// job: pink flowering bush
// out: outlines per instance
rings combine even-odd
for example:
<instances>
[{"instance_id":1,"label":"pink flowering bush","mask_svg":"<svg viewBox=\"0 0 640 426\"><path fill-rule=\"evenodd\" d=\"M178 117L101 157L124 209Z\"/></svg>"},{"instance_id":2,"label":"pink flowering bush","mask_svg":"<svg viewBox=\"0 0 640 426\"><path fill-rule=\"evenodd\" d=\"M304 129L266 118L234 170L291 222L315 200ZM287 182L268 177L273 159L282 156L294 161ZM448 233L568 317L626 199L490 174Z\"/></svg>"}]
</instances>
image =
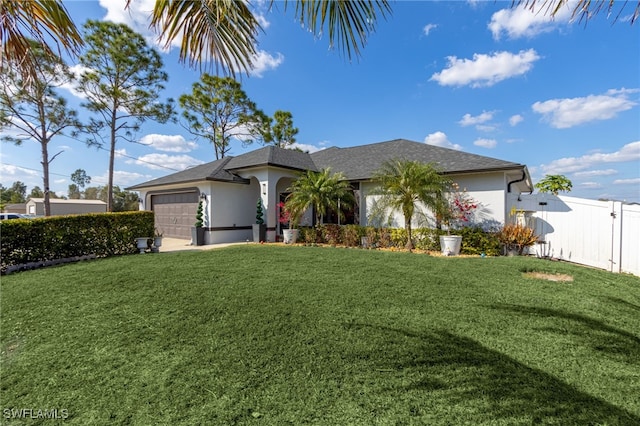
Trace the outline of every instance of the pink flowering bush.
<instances>
[{"instance_id":1,"label":"pink flowering bush","mask_svg":"<svg viewBox=\"0 0 640 426\"><path fill-rule=\"evenodd\" d=\"M472 221L475 211L478 207L478 203L470 196L468 194L464 188L461 192L458 183L453 183L452 186L453 191L449 195L446 200L446 204L439 218L447 228L448 233L453 229L459 229L468 225Z\"/></svg>"}]
</instances>

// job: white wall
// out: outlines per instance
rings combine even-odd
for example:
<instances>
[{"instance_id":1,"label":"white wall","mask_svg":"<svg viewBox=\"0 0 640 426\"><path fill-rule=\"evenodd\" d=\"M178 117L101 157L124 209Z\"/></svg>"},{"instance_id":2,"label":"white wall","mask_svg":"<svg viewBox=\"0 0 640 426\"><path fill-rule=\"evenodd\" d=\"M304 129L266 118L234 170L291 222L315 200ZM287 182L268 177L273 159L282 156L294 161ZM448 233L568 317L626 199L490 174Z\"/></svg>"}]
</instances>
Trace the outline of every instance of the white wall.
<instances>
[{"instance_id":1,"label":"white wall","mask_svg":"<svg viewBox=\"0 0 640 426\"><path fill-rule=\"evenodd\" d=\"M505 193L507 185L504 172L482 174L449 176L452 180L458 184L461 190L467 189L467 194L477 202L479 206L475 213L474 223L487 228L497 227L504 222L507 214ZM377 185L371 182L361 182L361 195L363 199L360 215L361 224L365 225L369 223L370 215L374 208L378 197L369 194ZM429 226L433 227L435 223L432 212L421 206L412 220L412 226ZM404 227L404 219L399 211L393 213L390 227Z\"/></svg>"}]
</instances>

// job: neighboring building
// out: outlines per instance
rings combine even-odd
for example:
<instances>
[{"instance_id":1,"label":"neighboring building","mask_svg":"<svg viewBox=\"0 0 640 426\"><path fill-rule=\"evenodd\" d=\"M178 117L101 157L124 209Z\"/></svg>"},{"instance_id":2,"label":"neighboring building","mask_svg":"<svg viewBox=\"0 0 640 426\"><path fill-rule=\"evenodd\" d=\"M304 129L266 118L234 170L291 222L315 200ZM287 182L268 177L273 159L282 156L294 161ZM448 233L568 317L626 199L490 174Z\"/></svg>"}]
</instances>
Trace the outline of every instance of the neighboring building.
<instances>
[{"instance_id":1,"label":"neighboring building","mask_svg":"<svg viewBox=\"0 0 640 426\"><path fill-rule=\"evenodd\" d=\"M17 203L15 204L7 204L2 211L5 213L15 213L24 214L26 210L26 204L24 203Z\"/></svg>"},{"instance_id":2,"label":"neighboring building","mask_svg":"<svg viewBox=\"0 0 640 426\"><path fill-rule=\"evenodd\" d=\"M488 224L504 223L511 208L509 194L532 193L533 187L526 165L405 140L396 140L347 148L330 148L312 154L268 146L234 157L227 157L127 188L140 193L141 209L155 211L156 227L167 237L190 239L199 200L203 200L206 244L251 240L253 226L257 199L261 198L266 211L267 239L272 242L281 231L277 218L277 205L286 195L286 190L301 172L329 168L334 172L342 172L352 185L356 196L357 205L349 219L351 223L367 224L371 207L376 198L368 194L377 184L372 179L384 162L394 159L405 159L437 164L445 174L467 191L482 206L477 213L481 222ZM404 226L402 216L396 215L391 226ZM307 214L300 225L309 224L313 215Z\"/></svg>"},{"instance_id":3,"label":"neighboring building","mask_svg":"<svg viewBox=\"0 0 640 426\"><path fill-rule=\"evenodd\" d=\"M107 207L106 203L100 200L66 199L50 198L50 215L67 215L74 214L97 213L103 213L107 211ZM42 216L44 215L44 198L31 198L27 200L25 213L29 215Z\"/></svg>"}]
</instances>

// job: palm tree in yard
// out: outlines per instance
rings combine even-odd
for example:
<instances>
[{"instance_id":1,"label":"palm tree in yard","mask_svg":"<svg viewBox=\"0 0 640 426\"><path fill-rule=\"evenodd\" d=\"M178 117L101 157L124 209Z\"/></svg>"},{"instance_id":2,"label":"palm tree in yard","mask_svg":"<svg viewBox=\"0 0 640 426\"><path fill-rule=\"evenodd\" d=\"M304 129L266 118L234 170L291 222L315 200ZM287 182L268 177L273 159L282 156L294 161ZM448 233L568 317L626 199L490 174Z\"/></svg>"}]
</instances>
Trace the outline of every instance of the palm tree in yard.
<instances>
[{"instance_id":1,"label":"palm tree in yard","mask_svg":"<svg viewBox=\"0 0 640 426\"><path fill-rule=\"evenodd\" d=\"M354 201L354 195L349 183L341 173L331 173L331 170L327 168L319 172L312 171L308 171L293 182L288 190L290 194L287 198L285 205L287 210L293 218L298 218L309 208L314 207L316 215L316 224L322 223L324 215L326 215L329 209L335 211L338 215L342 214L341 208L347 208L353 205Z\"/></svg>"},{"instance_id":2,"label":"palm tree in yard","mask_svg":"<svg viewBox=\"0 0 640 426\"><path fill-rule=\"evenodd\" d=\"M449 179L441 175L436 167L432 164L428 164L407 160L394 160L385 162L373 178L379 182L378 188L370 193L380 196L377 206L383 210L399 211L403 214L407 238L406 249L413 250L412 233L412 220L420 204L434 212L439 212L444 198L443 196L450 184Z\"/></svg>"}]
</instances>

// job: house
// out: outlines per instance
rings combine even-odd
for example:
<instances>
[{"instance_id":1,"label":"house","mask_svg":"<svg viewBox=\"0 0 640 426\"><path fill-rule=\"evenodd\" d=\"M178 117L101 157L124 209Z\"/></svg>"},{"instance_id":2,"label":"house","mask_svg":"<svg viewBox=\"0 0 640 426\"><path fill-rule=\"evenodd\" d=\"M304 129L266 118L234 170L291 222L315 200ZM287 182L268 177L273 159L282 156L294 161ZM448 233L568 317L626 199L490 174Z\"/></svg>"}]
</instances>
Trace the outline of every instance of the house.
<instances>
[{"instance_id":1,"label":"house","mask_svg":"<svg viewBox=\"0 0 640 426\"><path fill-rule=\"evenodd\" d=\"M14 204L9 204L5 205L3 210L2 211L2 212L7 213L12 213L25 214L26 210L26 203L16 203Z\"/></svg>"},{"instance_id":2,"label":"house","mask_svg":"<svg viewBox=\"0 0 640 426\"><path fill-rule=\"evenodd\" d=\"M377 184L371 179L385 161L396 159L407 159L437 164L445 174L467 191L481 206L478 216L482 223L491 224L504 223L512 206L507 194L531 193L533 189L529 173L525 165L402 139L346 148L333 147L312 154L268 146L234 157L227 157L127 188L140 193L141 209L155 211L156 227L167 237L190 239L198 204L202 200L207 244L250 240L255 219L257 198L261 198L266 211L267 239L273 242L281 231L278 221L277 204L284 199L288 187L299 174L308 170L318 171L329 167L334 172L342 172L354 189L357 205L349 219L351 223L367 224L375 197L369 193ZM403 226L402 216L394 216L391 226ZM310 225L313 215L307 214L301 223Z\"/></svg>"},{"instance_id":3,"label":"house","mask_svg":"<svg viewBox=\"0 0 640 426\"><path fill-rule=\"evenodd\" d=\"M83 214L88 213L104 213L107 209L106 203L100 200L70 199L66 199L50 198L50 215L57 215ZM27 200L26 207L26 214L31 215L40 216L44 215L44 198L31 198Z\"/></svg>"}]
</instances>

